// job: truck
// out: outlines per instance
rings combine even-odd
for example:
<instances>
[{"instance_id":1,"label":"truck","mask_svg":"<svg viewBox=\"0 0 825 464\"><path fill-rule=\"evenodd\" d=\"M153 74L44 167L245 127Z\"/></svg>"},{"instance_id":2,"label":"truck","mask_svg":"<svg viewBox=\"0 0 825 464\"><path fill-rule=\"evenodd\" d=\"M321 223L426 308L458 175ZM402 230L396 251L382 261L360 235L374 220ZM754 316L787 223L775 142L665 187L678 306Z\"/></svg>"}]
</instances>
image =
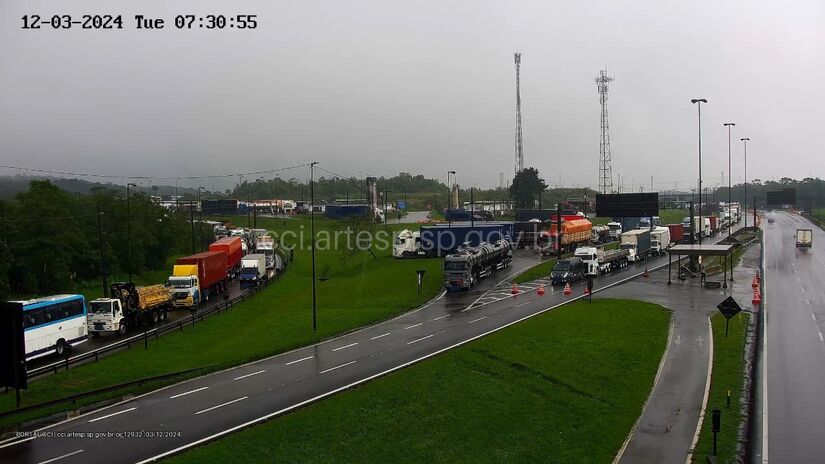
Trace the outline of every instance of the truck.
<instances>
[{"instance_id":1,"label":"truck","mask_svg":"<svg viewBox=\"0 0 825 464\"><path fill-rule=\"evenodd\" d=\"M225 253L226 261L226 271L230 279L235 277L239 274L241 266L241 260L243 256L243 249L241 237L226 237L216 241L209 245L209 251L221 251Z\"/></svg>"},{"instance_id":2,"label":"truck","mask_svg":"<svg viewBox=\"0 0 825 464\"><path fill-rule=\"evenodd\" d=\"M585 274L589 276L596 276L608 273L627 266L629 251L620 249L610 250L606 250L602 247L578 247L574 253L574 257L581 259L584 263L586 268Z\"/></svg>"},{"instance_id":3,"label":"truck","mask_svg":"<svg viewBox=\"0 0 825 464\"><path fill-rule=\"evenodd\" d=\"M274 238L268 235L259 235L256 239L256 244L255 249L257 254L264 254L266 257L266 269L272 269L275 264L274 252L275 254L275 243Z\"/></svg>"},{"instance_id":4,"label":"truck","mask_svg":"<svg viewBox=\"0 0 825 464\"><path fill-rule=\"evenodd\" d=\"M483 242L494 243L500 240L505 240L512 244L514 227L512 222L486 222L481 224L460 223L420 226L421 249L426 256L443 257L466 245L476 247Z\"/></svg>"},{"instance_id":5,"label":"truck","mask_svg":"<svg viewBox=\"0 0 825 464\"><path fill-rule=\"evenodd\" d=\"M657 227L650 231L651 254L657 256L665 254L671 243L670 229L667 227Z\"/></svg>"},{"instance_id":6,"label":"truck","mask_svg":"<svg viewBox=\"0 0 825 464\"><path fill-rule=\"evenodd\" d=\"M812 229L797 229L795 235L797 248L808 248L812 247Z\"/></svg>"},{"instance_id":7,"label":"truck","mask_svg":"<svg viewBox=\"0 0 825 464\"><path fill-rule=\"evenodd\" d=\"M646 228L651 229L651 219L652 221L652 226L655 227L661 226L661 218L658 216L651 217L643 217L639 218L639 224L638 228L642 229Z\"/></svg>"},{"instance_id":8,"label":"truck","mask_svg":"<svg viewBox=\"0 0 825 464\"><path fill-rule=\"evenodd\" d=\"M720 230L721 226L721 222L718 217L712 215L706 217L709 222L709 230L711 235L716 233Z\"/></svg>"},{"instance_id":9,"label":"truck","mask_svg":"<svg viewBox=\"0 0 825 464\"><path fill-rule=\"evenodd\" d=\"M156 285L140 287L131 282L119 282L111 284L109 298L100 298L93 300L90 304L90 311L87 318L88 331L94 338L103 333L117 333L121 335L126 333L128 327L139 327L143 321L154 324L167 318L168 311L172 310L172 296L169 288L163 285Z\"/></svg>"},{"instance_id":10,"label":"truck","mask_svg":"<svg viewBox=\"0 0 825 464\"><path fill-rule=\"evenodd\" d=\"M366 218L370 215L371 209L369 205L362 204L358 205L327 205L324 212L324 217L332 219L342 219L350 217L362 217Z\"/></svg>"},{"instance_id":11,"label":"truck","mask_svg":"<svg viewBox=\"0 0 825 464\"><path fill-rule=\"evenodd\" d=\"M607 225L593 225L591 232L592 236L591 241L597 244L602 244L611 241L610 230Z\"/></svg>"},{"instance_id":12,"label":"truck","mask_svg":"<svg viewBox=\"0 0 825 464\"><path fill-rule=\"evenodd\" d=\"M168 280L168 284L172 292L173 304L176 308L180 307L195 308L203 303L208 302L211 296L222 293L226 288L227 275L226 270L226 260L224 251L207 251L178 259Z\"/></svg>"},{"instance_id":13,"label":"truck","mask_svg":"<svg viewBox=\"0 0 825 464\"><path fill-rule=\"evenodd\" d=\"M550 273L551 285L564 284L581 280L584 278L587 271L587 267L583 261L577 257L558 260Z\"/></svg>"},{"instance_id":14,"label":"truck","mask_svg":"<svg viewBox=\"0 0 825 464\"><path fill-rule=\"evenodd\" d=\"M552 222L549 230L542 231L539 240L539 245L543 254L551 254L557 252L560 244L562 252L573 250L579 245L589 243L592 238L592 224L588 219L580 219L561 221L561 236L560 240L558 239L557 224Z\"/></svg>"},{"instance_id":15,"label":"truck","mask_svg":"<svg viewBox=\"0 0 825 464\"><path fill-rule=\"evenodd\" d=\"M470 289L483 278L491 275L494 270L507 268L512 262L512 244L507 240L503 239L492 243L483 242L477 246L463 247L444 257L443 269L446 289L451 292Z\"/></svg>"},{"instance_id":16,"label":"truck","mask_svg":"<svg viewBox=\"0 0 825 464\"><path fill-rule=\"evenodd\" d=\"M611 240L618 240L622 232L622 227L621 223L617 222L610 222L606 224L609 229L609 235Z\"/></svg>"},{"instance_id":17,"label":"truck","mask_svg":"<svg viewBox=\"0 0 825 464\"><path fill-rule=\"evenodd\" d=\"M683 224L669 224L666 226L669 229L671 242L675 243L679 243L683 240L684 232L685 228Z\"/></svg>"},{"instance_id":18,"label":"truck","mask_svg":"<svg viewBox=\"0 0 825 464\"><path fill-rule=\"evenodd\" d=\"M649 229L637 229L625 232L621 235L620 242L620 249L628 251L628 262L639 262L645 260L650 253L651 241Z\"/></svg>"},{"instance_id":19,"label":"truck","mask_svg":"<svg viewBox=\"0 0 825 464\"><path fill-rule=\"evenodd\" d=\"M242 286L246 285L255 285L266 280L267 273L266 262L266 256L262 254L250 254L243 257L241 261L240 274L240 282Z\"/></svg>"},{"instance_id":20,"label":"truck","mask_svg":"<svg viewBox=\"0 0 825 464\"><path fill-rule=\"evenodd\" d=\"M420 231L416 231L405 229L395 234L393 245L393 257L398 258L408 258L418 256L422 256L425 254L421 248L421 236Z\"/></svg>"},{"instance_id":21,"label":"truck","mask_svg":"<svg viewBox=\"0 0 825 464\"><path fill-rule=\"evenodd\" d=\"M694 216L692 222L690 216L683 218L682 222L684 231L683 239L687 241L694 241L699 239L702 235L706 229L703 225L704 223L699 216Z\"/></svg>"}]
</instances>

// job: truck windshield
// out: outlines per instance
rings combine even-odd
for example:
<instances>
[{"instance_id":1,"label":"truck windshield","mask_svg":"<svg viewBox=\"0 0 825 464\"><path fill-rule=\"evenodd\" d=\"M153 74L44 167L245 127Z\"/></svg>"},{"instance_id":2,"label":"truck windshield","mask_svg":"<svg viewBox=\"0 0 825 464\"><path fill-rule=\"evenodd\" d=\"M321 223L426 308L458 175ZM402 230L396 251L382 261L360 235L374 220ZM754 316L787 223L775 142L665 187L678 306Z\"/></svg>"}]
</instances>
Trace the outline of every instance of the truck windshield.
<instances>
[{"instance_id":1,"label":"truck windshield","mask_svg":"<svg viewBox=\"0 0 825 464\"><path fill-rule=\"evenodd\" d=\"M174 288L180 289L183 288L187 288L192 286L192 278L169 278L169 284Z\"/></svg>"},{"instance_id":2,"label":"truck windshield","mask_svg":"<svg viewBox=\"0 0 825 464\"><path fill-rule=\"evenodd\" d=\"M108 301L106 302L92 301L90 307L91 305L91 311L95 314L108 314L112 313L112 302Z\"/></svg>"},{"instance_id":3,"label":"truck windshield","mask_svg":"<svg viewBox=\"0 0 825 464\"><path fill-rule=\"evenodd\" d=\"M565 271L569 270L571 266L569 261L562 261L558 262L557 262L553 269L554 272L561 271Z\"/></svg>"},{"instance_id":4,"label":"truck windshield","mask_svg":"<svg viewBox=\"0 0 825 464\"><path fill-rule=\"evenodd\" d=\"M444 270L462 270L466 269L466 265L465 262L461 261L445 261L444 266Z\"/></svg>"},{"instance_id":5,"label":"truck windshield","mask_svg":"<svg viewBox=\"0 0 825 464\"><path fill-rule=\"evenodd\" d=\"M631 250L635 249L635 245L630 243L624 243L620 245L620 248L623 250Z\"/></svg>"},{"instance_id":6,"label":"truck windshield","mask_svg":"<svg viewBox=\"0 0 825 464\"><path fill-rule=\"evenodd\" d=\"M609 230L614 231L619 229L620 227L620 225L618 224L608 224L608 226Z\"/></svg>"},{"instance_id":7,"label":"truck windshield","mask_svg":"<svg viewBox=\"0 0 825 464\"><path fill-rule=\"evenodd\" d=\"M405 243L406 239L398 236L396 236L395 239L395 244L398 245Z\"/></svg>"}]
</instances>

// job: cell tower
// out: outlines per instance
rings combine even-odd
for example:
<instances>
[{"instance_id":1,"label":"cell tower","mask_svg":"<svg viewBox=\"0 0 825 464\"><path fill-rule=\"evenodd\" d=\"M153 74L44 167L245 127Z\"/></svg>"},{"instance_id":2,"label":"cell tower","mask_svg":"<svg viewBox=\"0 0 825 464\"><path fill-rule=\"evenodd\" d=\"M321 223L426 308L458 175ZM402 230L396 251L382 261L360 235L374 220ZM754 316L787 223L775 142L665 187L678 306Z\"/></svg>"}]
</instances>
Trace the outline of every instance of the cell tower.
<instances>
[{"instance_id":1,"label":"cell tower","mask_svg":"<svg viewBox=\"0 0 825 464\"><path fill-rule=\"evenodd\" d=\"M606 104L608 92L608 84L615 79L608 75L606 70L601 70L595 80L599 92L599 96L601 107L601 129L600 150L599 173L599 190L605 194L613 192L612 168L611 159L608 113Z\"/></svg>"},{"instance_id":2,"label":"cell tower","mask_svg":"<svg viewBox=\"0 0 825 464\"><path fill-rule=\"evenodd\" d=\"M520 75L521 53L517 52L514 55L516 78L516 107L515 148L515 173L517 174L524 169L524 158L522 132L521 98L520 93Z\"/></svg>"}]
</instances>

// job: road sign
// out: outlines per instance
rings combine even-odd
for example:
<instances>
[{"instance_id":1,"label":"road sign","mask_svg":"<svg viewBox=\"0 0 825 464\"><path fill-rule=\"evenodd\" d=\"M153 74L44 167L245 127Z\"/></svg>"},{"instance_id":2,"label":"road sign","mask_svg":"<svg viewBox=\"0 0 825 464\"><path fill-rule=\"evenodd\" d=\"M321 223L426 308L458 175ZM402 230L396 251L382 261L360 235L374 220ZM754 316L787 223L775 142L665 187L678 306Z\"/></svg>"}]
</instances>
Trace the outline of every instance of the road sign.
<instances>
[{"instance_id":1,"label":"road sign","mask_svg":"<svg viewBox=\"0 0 825 464\"><path fill-rule=\"evenodd\" d=\"M406 209L406 202L402 200L398 200L397 203L397 209L402 209L400 210Z\"/></svg>"},{"instance_id":2,"label":"road sign","mask_svg":"<svg viewBox=\"0 0 825 464\"><path fill-rule=\"evenodd\" d=\"M416 270L417 276L417 284L418 294L420 294L422 289L423 283L423 277L426 272L426 270Z\"/></svg>"},{"instance_id":3,"label":"road sign","mask_svg":"<svg viewBox=\"0 0 825 464\"><path fill-rule=\"evenodd\" d=\"M732 296L731 295L717 306L717 307L722 314L726 319L730 319L738 314L742 309Z\"/></svg>"}]
</instances>

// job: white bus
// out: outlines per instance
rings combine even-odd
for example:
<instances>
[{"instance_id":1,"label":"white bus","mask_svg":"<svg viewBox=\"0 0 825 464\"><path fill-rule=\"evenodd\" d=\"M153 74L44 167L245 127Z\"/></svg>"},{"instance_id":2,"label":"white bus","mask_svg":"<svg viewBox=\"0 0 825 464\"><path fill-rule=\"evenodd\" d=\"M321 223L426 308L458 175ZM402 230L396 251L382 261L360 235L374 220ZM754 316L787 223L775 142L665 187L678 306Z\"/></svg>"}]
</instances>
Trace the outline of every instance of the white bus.
<instances>
[{"instance_id":1,"label":"white bus","mask_svg":"<svg viewBox=\"0 0 825 464\"><path fill-rule=\"evenodd\" d=\"M63 355L67 349L88 340L86 307L84 297L80 295L58 295L19 302L23 304L23 312L26 354L26 359L29 360L53 353Z\"/></svg>"}]
</instances>

